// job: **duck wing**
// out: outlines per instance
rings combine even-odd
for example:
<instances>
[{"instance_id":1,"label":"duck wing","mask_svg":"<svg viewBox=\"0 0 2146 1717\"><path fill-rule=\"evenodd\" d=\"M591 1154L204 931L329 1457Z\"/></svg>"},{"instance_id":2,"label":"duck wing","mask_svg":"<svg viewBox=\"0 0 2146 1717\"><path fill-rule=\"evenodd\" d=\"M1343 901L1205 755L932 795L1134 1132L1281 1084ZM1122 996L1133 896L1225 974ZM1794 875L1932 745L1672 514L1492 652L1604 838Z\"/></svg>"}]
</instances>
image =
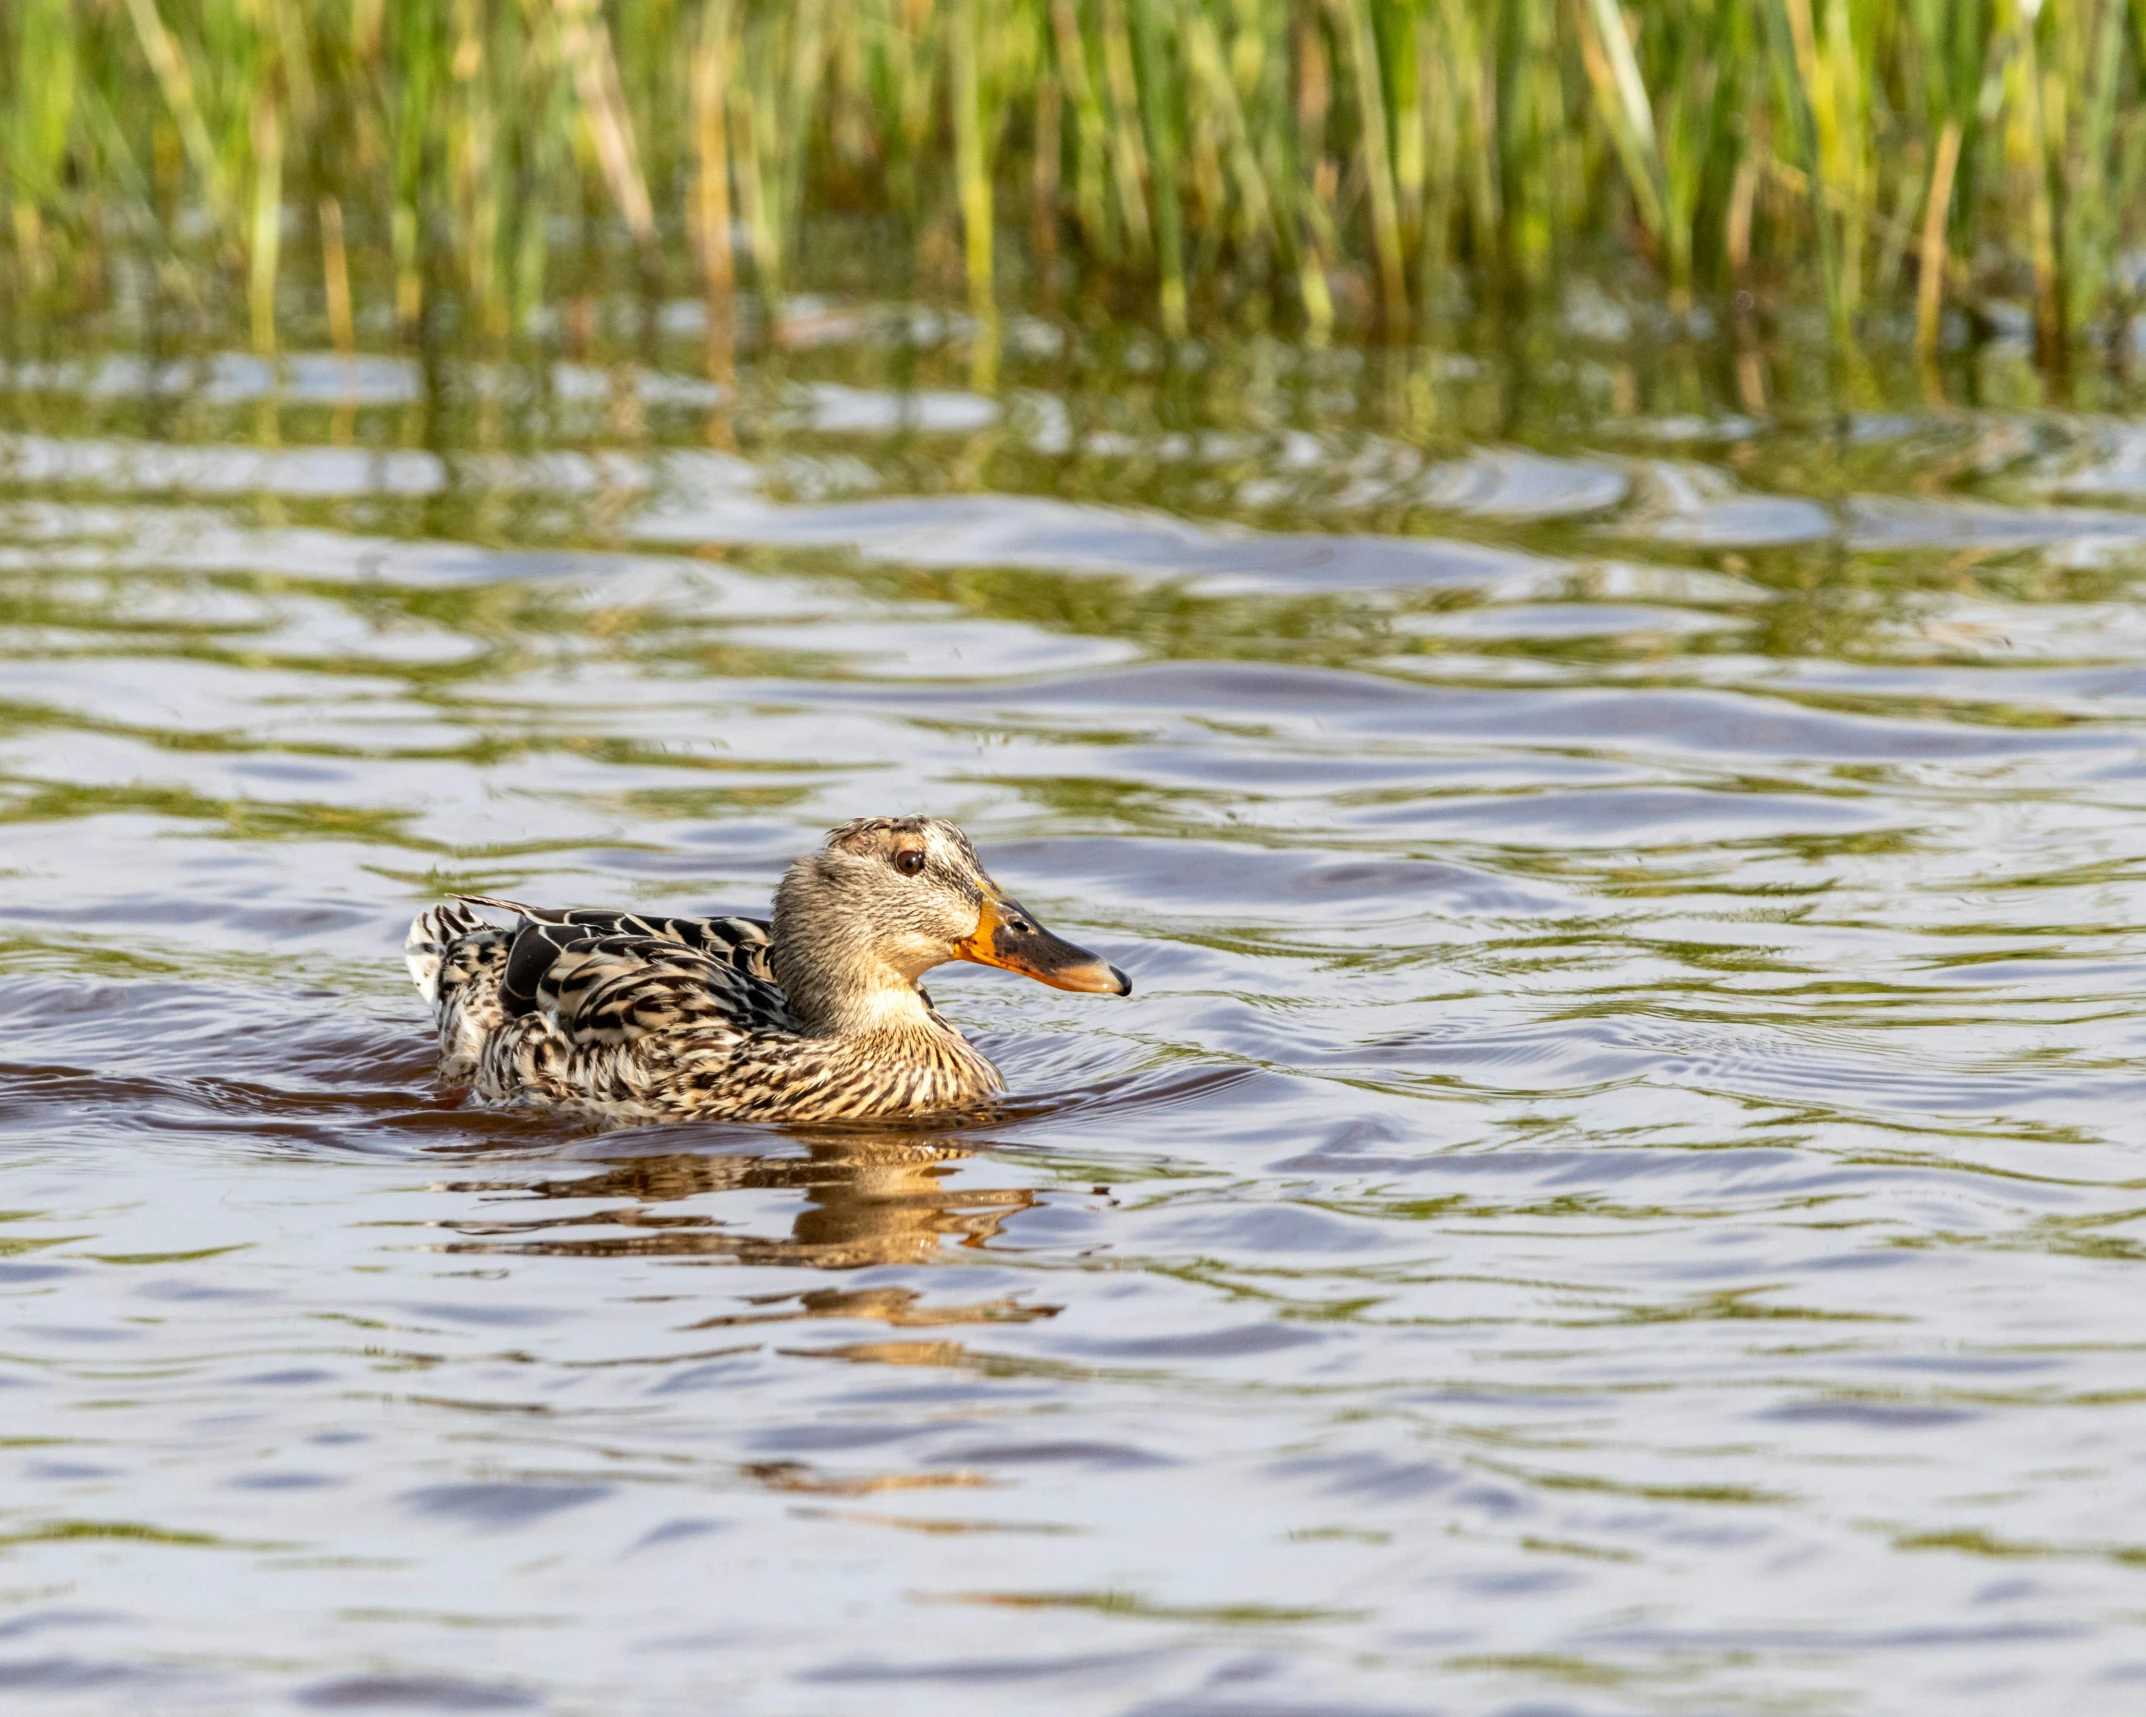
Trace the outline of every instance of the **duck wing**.
<instances>
[{"instance_id":1,"label":"duck wing","mask_svg":"<svg viewBox=\"0 0 2146 1717\"><path fill-rule=\"evenodd\" d=\"M687 1024L725 1026L736 1032L797 1029L769 962L769 926L763 921L739 917L711 918L665 917L605 909L546 909L488 896L461 896L464 901L516 913L520 918L507 951L498 994L508 1020L536 1012L547 1015L575 1047L622 1043Z\"/></svg>"}]
</instances>

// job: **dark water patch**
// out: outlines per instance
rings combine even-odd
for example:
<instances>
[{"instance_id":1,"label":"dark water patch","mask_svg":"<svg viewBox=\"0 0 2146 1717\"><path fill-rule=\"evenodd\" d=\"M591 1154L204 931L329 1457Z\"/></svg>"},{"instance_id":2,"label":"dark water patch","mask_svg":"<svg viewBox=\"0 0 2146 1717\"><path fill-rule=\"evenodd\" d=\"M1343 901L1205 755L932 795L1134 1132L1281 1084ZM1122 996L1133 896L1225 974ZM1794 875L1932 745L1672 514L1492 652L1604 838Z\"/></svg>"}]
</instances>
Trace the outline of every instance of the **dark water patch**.
<instances>
[{"instance_id":1,"label":"dark water patch","mask_svg":"<svg viewBox=\"0 0 2146 1717\"><path fill-rule=\"evenodd\" d=\"M629 1549L629 1555L667 1545L697 1541L730 1528L732 1522L714 1519L682 1517L664 1523L648 1532Z\"/></svg>"},{"instance_id":2,"label":"dark water patch","mask_svg":"<svg viewBox=\"0 0 2146 1717\"><path fill-rule=\"evenodd\" d=\"M0 1261L0 1288L15 1285L25 1285L51 1281L77 1274L76 1270L65 1266L49 1264L29 1264Z\"/></svg>"},{"instance_id":3,"label":"dark water patch","mask_svg":"<svg viewBox=\"0 0 2146 1717\"><path fill-rule=\"evenodd\" d=\"M113 1625L125 1621L127 1612L76 1608L55 1608L44 1610L34 1610L0 1622L0 1640L19 1639L51 1629Z\"/></svg>"},{"instance_id":4,"label":"dark water patch","mask_svg":"<svg viewBox=\"0 0 2146 1717\"><path fill-rule=\"evenodd\" d=\"M513 1530L533 1525L558 1512L585 1506L610 1494L610 1486L492 1481L427 1486L404 1493L400 1500L416 1512L490 1531Z\"/></svg>"},{"instance_id":5,"label":"dark water patch","mask_svg":"<svg viewBox=\"0 0 2146 1717\"><path fill-rule=\"evenodd\" d=\"M1320 1341L1320 1336L1312 1331L1271 1324L1258 1324L1216 1330L1146 1338L1072 1341L1062 1344L1066 1351L1121 1361L1224 1359L1272 1353Z\"/></svg>"},{"instance_id":6,"label":"dark water patch","mask_svg":"<svg viewBox=\"0 0 2146 1717\"><path fill-rule=\"evenodd\" d=\"M27 1696L72 1694L129 1686L155 1685L169 1678L134 1665L86 1660L73 1657L57 1656L10 1660L0 1659L0 1689Z\"/></svg>"},{"instance_id":7,"label":"dark water patch","mask_svg":"<svg viewBox=\"0 0 2146 1717\"><path fill-rule=\"evenodd\" d=\"M1094 1441L1058 1440L1017 1443L999 1443L970 1446L936 1457L944 1464L983 1468L998 1466L1072 1466L1124 1470L1177 1464L1169 1456L1127 1445Z\"/></svg>"},{"instance_id":8,"label":"dark water patch","mask_svg":"<svg viewBox=\"0 0 2146 1717\"><path fill-rule=\"evenodd\" d=\"M1312 1455L1295 1457L1275 1464L1276 1475L1288 1479L1311 1479L1329 1494L1343 1496L1359 1495L1382 1499L1402 1499L1446 1491L1463 1477L1461 1470L1435 1461L1409 1460L1374 1451L1364 1451L1341 1455Z\"/></svg>"},{"instance_id":9,"label":"dark water patch","mask_svg":"<svg viewBox=\"0 0 2146 1717\"><path fill-rule=\"evenodd\" d=\"M452 1677L419 1675L361 1675L316 1682L297 1691L292 1697L295 1704L308 1709L343 1711L429 1711L450 1712L531 1709L544 1703L536 1694L504 1684L476 1682Z\"/></svg>"},{"instance_id":10,"label":"dark water patch","mask_svg":"<svg viewBox=\"0 0 2146 1717\"><path fill-rule=\"evenodd\" d=\"M1817 1401L1772 1407L1760 1416L1765 1419L1795 1423L1838 1423L1862 1428L1911 1430L1954 1423L1975 1417L1972 1410L1925 1405L1863 1401Z\"/></svg>"},{"instance_id":11,"label":"dark water patch","mask_svg":"<svg viewBox=\"0 0 2146 1717\"><path fill-rule=\"evenodd\" d=\"M795 1450L821 1453L840 1450L871 1448L912 1438L920 1434L921 1426L880 1423L829 1423L767 1427L755 1433L752 1440L757 1449L773 1453Z\"/></svg>"},{"instance_id":12,"label":"dark water patch","mask_svg":"<svg viewBox=\"0 0 2146 1717\"><path fill-rule=\"evenodd\" d=\"M1455 1708L1441 1704L1399 1706L1332 1703L1313 1693L1300 1699L1276 1699L1188 1696L1146 1701L1129 1708L1124 1717L1440 1717L1444 1711ZM1512 1708L1504 1717L1546 1717L1555 1708L1532 1702L1525 1706Z\"/></svg>"},{"instance_id":13,"label":"dark water patch","mask_svg":"<svg viewBox=\"0 0 2146 1717\"><path fill-rule=\"evenodd\" d=\"M422 1318L483 1326L516 1327L538 1326L558 1322L562 1314L549 1308L484 1304L430 1302L410 1305L404 1309L411 1314Z\"/></svg>"},{"instance_id":14,"label":"dark water patch","mask_svg":"<svg viewBox=\"0 0 2146 1717\"><path fill-rule=\"evenodd\" d=\"M913 1663L879 1660L854 1660L805 1669L796 1678L808 1684L877 1683L891 1684L943 1682L955 1685L1059 1684L1069 1689L1117 1683L1150 1662L1156 1654L1120 1652L1051 1657L974 1656L937 1662Z\"/></svg>"},{"instance_id":15,"label":"dark water patch","mask_svg":"<svg viewBox=\"0 0 2146 1717\"><path fill-rule=\"evenodd\" d=\"M1862 1366L1913 1372L1952 1374L1970 1377L2047 1373L2063 1369L2061 1360L2049 1355L2011 1354L1984 1351L1946 1354L1909 1353L1861 1356L1854 1363Z\"/></svg>"},{"instance_id":16,"label":"dark water patch","mask_svg":"<svg viewBox=\"0 0 2146 1717\"><path fill-rule=\"evenodd\" d=\"M1598 1636L1604 1646L1737 1651L1759 1649L1767 1645L1799 1650L1840 1652L1861 1649L1893 1651L2064 1640L2077 1637L2083 1629L2073 1624L2000 1623L1977 1627L1845 1628L1838 1630L1739 1628L1697 1638L1645 1627L1605 1630Z\"/></svg>"}]
</instances>

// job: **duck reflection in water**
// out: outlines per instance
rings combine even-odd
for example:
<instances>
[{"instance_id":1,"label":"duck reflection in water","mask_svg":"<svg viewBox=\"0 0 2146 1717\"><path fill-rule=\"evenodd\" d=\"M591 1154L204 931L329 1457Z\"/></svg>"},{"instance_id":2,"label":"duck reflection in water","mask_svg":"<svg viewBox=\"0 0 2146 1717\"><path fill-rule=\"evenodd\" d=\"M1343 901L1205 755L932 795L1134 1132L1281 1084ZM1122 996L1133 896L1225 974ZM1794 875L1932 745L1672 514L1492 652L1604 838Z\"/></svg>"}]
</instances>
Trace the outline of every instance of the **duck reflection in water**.
<instances>
[{"instance_id":1,"label":"duck reflection in water","mask_svg":"<svg viewBox=\"0 0 2146 1717\"><path fill-rule=\"evenodd\" d=\"M830 1134L804 1137L805 1155L685 1152L611 1158L593 1173L518 1181L462 1181L441 1188L448 1191L522 1195L539 1200L625 1200L609 1208L575 1214L453 1221L447 1225L466 1237L447 1250L601 1257L643 1255L834 1270L930 1262L946 1243L979 1248L997 1234L1008 1217L1039 1202L1034 1188L955 1185L956 1170L978 1147L945 1139ZM794 1188L805 1197L787 1238L732 1234L717 1215L659 1208L709 1194ZM621 1228L625 1233L569 1234L562 1229Z\"/></svg>"}]
</instances>

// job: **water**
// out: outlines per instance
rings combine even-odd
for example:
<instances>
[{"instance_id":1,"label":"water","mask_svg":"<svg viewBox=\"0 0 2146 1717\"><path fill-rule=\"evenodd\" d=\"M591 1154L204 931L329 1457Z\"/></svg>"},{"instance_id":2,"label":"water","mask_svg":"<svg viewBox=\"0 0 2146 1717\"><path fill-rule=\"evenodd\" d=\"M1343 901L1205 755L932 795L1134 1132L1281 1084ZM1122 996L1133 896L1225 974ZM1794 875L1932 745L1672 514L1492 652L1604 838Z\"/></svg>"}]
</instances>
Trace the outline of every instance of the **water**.
<instances>
[{"instance_id":1,"label":"water","mask_svg":"<svg viewBox=\"0 0 2146 1717\"><path fill-rule=\"evenodd\" d=\"M997 400L967 391L958 326L822 304L721 394L674 354L658 369L450 367L441 399L399 361L61 358L9 373L0 554L6 629L0 1112L0 1682L9 1710L1228 1714L2058 1711L2122 1709L2146 1676L2146 1345L2140 1331L2146 752L2146 436L2118 414L2023 406L2023 359L1998 353L1979 406L1822 412L1737 358L1589 346L1367 360L1251 342L1169 360L1136 341L1099 354L1017 325ZM597 1133L440 1094L397 943L414 908L455 886L569 902L758 910L787 859L853 813L952 815L1021 898L1135 978L1122 1004L958 967L932 980L1023 1097L1004 1123L958 1133L824 1136L714 1125Z\"/></svg>"}]
</instances>

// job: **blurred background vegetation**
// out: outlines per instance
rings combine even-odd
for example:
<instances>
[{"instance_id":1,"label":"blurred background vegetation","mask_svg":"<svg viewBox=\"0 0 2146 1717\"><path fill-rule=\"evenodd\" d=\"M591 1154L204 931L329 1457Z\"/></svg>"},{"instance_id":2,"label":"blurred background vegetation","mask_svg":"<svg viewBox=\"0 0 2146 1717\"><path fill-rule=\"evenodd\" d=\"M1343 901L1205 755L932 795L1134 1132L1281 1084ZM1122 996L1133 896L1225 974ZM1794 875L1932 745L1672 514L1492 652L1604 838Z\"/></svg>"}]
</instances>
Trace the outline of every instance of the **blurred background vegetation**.
<instances>
[{"instance_id":1,"label":"blurred background vegetation","mask_svg":"<svg viewBox=\"0 0 2146 1717\"><path fill-rule=\"evenodd\" d=\"M346 350L444 339L505 350L542 323L573 342L593 303L706 300L709 365L723 367L748 309L844 277L880 295L962 298L988 327L1004 303L1152 324L1388 339L1553 298L1575 269L1638 282L1675 315L1818 316L1836 343L1882 335L1929 350L1977 318L2027 318L2044 367L2128 348L2146 214L2145 0L873 0L9 0L0 10L0 302L18 352L43 328L156 313L247 329L257 351L323 338Z\"/></svg>"}]
</instances>

